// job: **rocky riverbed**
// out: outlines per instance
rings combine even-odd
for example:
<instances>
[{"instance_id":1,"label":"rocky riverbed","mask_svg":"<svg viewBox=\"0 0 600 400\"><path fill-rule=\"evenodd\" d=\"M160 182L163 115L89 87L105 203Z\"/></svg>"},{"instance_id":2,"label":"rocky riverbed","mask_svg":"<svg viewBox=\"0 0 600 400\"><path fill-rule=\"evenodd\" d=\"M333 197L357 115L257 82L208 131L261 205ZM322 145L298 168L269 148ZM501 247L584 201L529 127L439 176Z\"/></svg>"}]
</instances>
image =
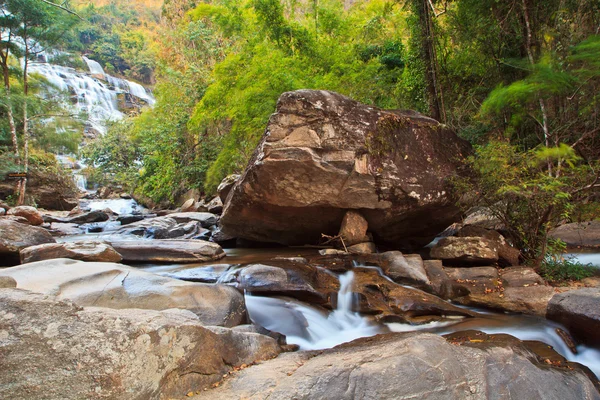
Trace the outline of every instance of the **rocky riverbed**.
<instances>
[{"instance_id":1,"label":"rocky riverbed","mask_svg":"<svg viewBox=\"0 0 600 400\"><path fill-rule=\"evenodd\" d=\"M0 397L8 399L181 398L405 398L526 398L600 399L600 279L591 278L575 287L559 288L548 285L533 269L520 264L519 252L491 225L462 219L427 247L422 247L460 216L445 188L445 176L458 168L453 159L435 143L443 139L453 151L468 153L468 146L433 121L417 114L380 111L330 92L298 91L282 96L261 143L244 174L224 180L215 199L186 201L178 210L144 210L129 198L84 200L71 212L54 212L0 204L0 278ZM377 148L378 137L393 138L391 148Z\"/></svg>"}]
</instances>

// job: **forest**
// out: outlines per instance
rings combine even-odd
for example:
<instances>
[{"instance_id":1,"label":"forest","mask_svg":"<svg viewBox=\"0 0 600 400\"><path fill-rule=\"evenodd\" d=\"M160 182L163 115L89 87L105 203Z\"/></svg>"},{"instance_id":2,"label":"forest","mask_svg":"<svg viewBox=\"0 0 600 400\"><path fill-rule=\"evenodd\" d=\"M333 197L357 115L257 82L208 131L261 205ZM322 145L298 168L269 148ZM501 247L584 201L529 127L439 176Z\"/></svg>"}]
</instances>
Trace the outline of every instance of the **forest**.
<instances>
[{"instance_id":1,"label":"forest","mask_svg":"<svg viewBox=\"0 0 600 400\"><path fill-rule=\"evenodd\" d=\"M57 4L42 0L2 0L0 56L5 93L0 100L0 172L44 168L55 170L47 153L78 153L86 160L88 181L103 185L120 185L151 204L172 204L186 191L194 188L210 196L226 175L242 172L257 144L281 93L298 89L320 89L338 92L364 103L386 109L412 109L436 119L473 144L474 152L468 160L474 176L454 182L464 206L486 205L507 225L513 243L533 260L554 244L546 240L546 231L563 221L600 219L599 193L600 127L600 0L419 0L307 1L285 0L143 1L107 0L90 2L74 1ZM66 98L41 77L26 70L42 50L55 49L54 61L78 68L82 62L76 55L84 55L101 63L108 73L136 81L153 89L157 104L110 125L107 133L81 147L81 116L68 115L60 108ZM17 189L14 202L23 202L25 188Z\"/></svg>"}]
</instances>

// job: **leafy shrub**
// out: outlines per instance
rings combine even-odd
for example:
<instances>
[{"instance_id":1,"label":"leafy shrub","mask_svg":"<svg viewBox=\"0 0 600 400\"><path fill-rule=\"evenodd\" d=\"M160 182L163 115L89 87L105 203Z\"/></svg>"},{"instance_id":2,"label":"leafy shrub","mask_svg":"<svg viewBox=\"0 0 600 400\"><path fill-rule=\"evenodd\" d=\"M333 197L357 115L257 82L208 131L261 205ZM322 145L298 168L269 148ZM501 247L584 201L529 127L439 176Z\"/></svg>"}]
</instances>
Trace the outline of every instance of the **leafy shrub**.
<instances>
[{"instance_id":1,"label":"leafy shrub","mask_svg":"<svg viewBox=\"0 0 600 400\"><path fill-rule=\"evenodd\" d=\"M589 264L583 264L578 261L572 256L568 256L566 257L548 257L542 262L540 270L542 278L550 282L560 282L574 280L580 280L594 275L595 268Z\"/></svg>"}]
</instances>

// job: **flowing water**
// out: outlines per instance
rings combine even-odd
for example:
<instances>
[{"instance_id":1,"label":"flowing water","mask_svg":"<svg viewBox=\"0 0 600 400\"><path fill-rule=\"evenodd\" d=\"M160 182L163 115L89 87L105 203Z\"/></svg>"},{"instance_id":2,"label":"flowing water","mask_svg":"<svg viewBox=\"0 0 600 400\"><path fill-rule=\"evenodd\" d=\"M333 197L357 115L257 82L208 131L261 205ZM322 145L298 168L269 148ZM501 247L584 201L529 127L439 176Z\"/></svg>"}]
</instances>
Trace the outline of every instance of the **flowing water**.
<instances>
[{"instance_id":1,"label":"flowing water","mask_svg":"<svg viewBox=\"0 0 600 400\"><path fill-rule=\"evenodd\" d=\"M506 333L523 340L538 340L550 345L568 360L580 363L589 367L596 375L600 377L600 349L581 345L577 346L577 354L573 353L556 332L557 328L565 329L561 325L539 317L493 313L488 311L476 310L483 316L478 318L467 318L457 317L421 325L413 325L396 323L378 324L366 317L352 311L352 302L357 301L356 295L351 292L353 271L339 275L340 285L337 308L333 311L327 311L293 299L255 296L246 293L246 304L252 321L270 330L286 335L288 343L297 345L304 350L324 349L362 337L366 337L389 331L396 332L423 331L441 335L464 330L475 329L489 334Z\"/></svg>"},{"instance_id":2,"label":"flowing water","mask_svg":"<svg viewBox=\"0 0 600 400\"><path fill-rule=\"evenodd\" d=\"M339 276L340 286L336 309L330 313L301 303L293 300L246 295L246 303L251 319L258 324L270 330L285 334L289 344L297 344L302 349L308 350L328 348L362 337L372 336L383 331L380 327L358 313L352 311L352 303L357 300L355 294L351 292L354 274L351 270Z\"/></svg>"}]
</instances>

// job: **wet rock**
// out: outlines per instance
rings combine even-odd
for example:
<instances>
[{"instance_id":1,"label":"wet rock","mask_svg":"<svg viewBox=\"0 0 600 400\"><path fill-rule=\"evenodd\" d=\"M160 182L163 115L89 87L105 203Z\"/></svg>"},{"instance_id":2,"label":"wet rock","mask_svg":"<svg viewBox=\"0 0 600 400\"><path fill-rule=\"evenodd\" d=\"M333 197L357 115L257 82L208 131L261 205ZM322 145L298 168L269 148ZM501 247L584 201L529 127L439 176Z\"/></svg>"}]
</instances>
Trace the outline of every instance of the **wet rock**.
<instances>
[{"instance_id":1,"label":"wet rock","mask_svg":"<svg viewBox=\"0 0 600 400\"><path fill-rule=\"evenodd\" d=\"M222 213L223 209L223 203L220 198L221 197L217 196L211 200L206 206L209 213L220 214Z\"/></svg>"},{"instance_id":2,"label":"wet rock","mask_svg":"<svg viewBox=\"0 0 600 400\"><path fill-rule=\"evenodd\" d=\"M498 250L495 243L487 239L479 237L447 237L439 240L437 244L432 247L430 254L431 258L442 260L445 264L466 266L477 265L489 265L498 262Z\"/></svg>"},{"instance_id":3,"label":"wet rock","mask_svg":"<svg viewBox=\"0 0 600 400\"><path fill-rule=\"evenodd\" d=\"M225 286L186 282L156 275L123 265L112 263L86 262L67 259L51 259L0 270L0 276L9 276L16 280L19 288L45 294L51 294L60 299L67 299L80 306L94 306L118 309L131 308L162 310L174 308L186 309L197 315L203 324L210 325L234 326L244 322L246 318L243 295L234 288Z\"/></svg>"},{"instance_id":4,"label":"wet rock","mask_svg":"<svg viewBox=\"0 0 600 400\"><path fill-rule=\"evenodd\" d=\"M420 247L430 242L434 236L460 216L448 189L447 178L458 171L460 157L470 152L470 145L435 121L415 112L386 111L362 104L334 92L307 90L283 93L247 169L234 187L223 212L222 229L231 235L257 241L281 243L287 245L317 243L322 233L335 236L348 209L360 209L376 242L396 247Z\"/></svg>"},{"instance_id":5,"label":"wet rock","mask_svg":"<svg viewBox=\"0 0 600 400\"><path fill-rule=\"evenodd\" d=\"M425 260L423 263L423 267L426 272L429 283L428 288L433 294L446 300L468 295L469 291L461 286L454 283L454 282L446 272L441 261L437 260Z\"/></svg>"},{"instance_id":6,"label":"wet rock","mask_svg":"<svg viewBox=\"0 0 600 400\"><path fill-rule=\"evenodd\" d=\"M26 219L30 225L36 226L43 225L44 221L40 212L36 208L29 206L18 206L10 209L7 213L7 215L11 215L18 216L22 217Z\"/></svg>"},{"instance_id":7,"label":"wet rock","mask_svg":"<svg viewBox=\"0 0 600 400\"><path fill-rule=\"evenodd\" d=\"M372 242L363 242L365 243L360 243L350 246L347 248L349 253L354 254L369 254L376 253L377 249L376 245Z\"/></svg>"},{"instance_id":8,"label":"wet rock","mask_svg":"<svg viewBox=\"0 0 600 400\"><path fill-rule=\"evenodd\" d=\"M585 288L583 289L573 290L563 293L555 294L551 299L548 306L546 317L562 324L567 327L572 334L578 339L586 343L596 346L600 345L600 288Z\"/></svg>"},{"instance_id":9,"label":"wet rock","mask_svg":"<svg viewBox=\"0 0 600 400\"><path fill-rule=\"evenodd\" d=\"M231 266L230 264L216 264L214 265L181 269L181 270L165 272L158 272L159 275L181 280L193 282L212 283L216 283L219 279Z\"/></svg>"},{"instance_id":10,"label":"wet rock","mask_svg":"<svg viewBox=\"0 0 600 400\"><path fill-rule=\"evenodd\" d=\"M186 213L183 212L179 213L172 213L168 216L173 219L178 223L186 223L194 221L200 223L203 228L209 228L212 226L217 224L218 220L218 216L210 212L188 212Z\"/></svg>"},{"instance_id":11,"label":"wet rock","mask_svg":"<svg viewBox=\"0 0 600 400\"><path fill-rule=\"evenodd\" d=\"M126 225L143 220L146 218L142 215L134 215L128 214L130 215L121 215L117 217L117 222L118 220L121 224L122 225Z\"/></svg>"},{"instance_id":12,"label":"wet rock","mask_svg":"<svg viewBox=\"0 0 600 400\"><path fill-rule=\"evenodd\" d=\"M94 307L82 309L67 301L58 301L55 297L33 293L17 289L1 289L0 294L0 328L3 353L0 380L0 397L8 399L83 399L100 398L121 399L136 398L153 399L182 398L188 393L207 389L234 369L276 356L280 352L275 340L263 335L233 331L229 329L216 327L204 327L199 319L189 311L172 309L164 311L134 309L116 310Z\"/></svg>"},{"instance_id":13,"label":"wet rock","mask_svg":"<svg viewBox=\"0 0 600 400\"><path fill-rule=\"evenodd\" d=\"M273 260L264 261L270 265L260 264L252 264L240 269L237 279L238 287L249 293L264 295L281 295L290 297L331 308L331 298L339 289L339 282L337 278L302 261L287 260L283 259Z\"/></svg>"},{"instance_id":14,"label":"wet rock","mask_svg":"<svg viewBox=\"0 0 600 400\"><path fill-rule=\"evenodd\" d=\"M454 301L461 304L498 310L543 316L546 314L548 302L554 294L554 289L548 286L531 284L527 286L519 286L519 283L528 281L535 282L535 278L526 272L522 273L516 270L508 270L507 275L507 280L503 280L497 269L493 267L476 267L472 268L444 268L448 275L455 283L463 288L463 296L452 297ZM511 286L503 285L507 281ZM521 280L525 276L529 280Z\"/></svg>"},{"instance_id":15,"label":"wet rock","mask_svg":"<svg viewBox=\"0 0 600 400\"><path fill-rule=\"evenodd\" d=\"M28 225L4 219L0 219L0 265L15 265L20 263L19 251L27 247L45 243L55 243L55 240L48 231L42 228Z\"/></svg>"},{"instance_id":16,"label":"wet rock","mask_svg":"<svg viewBox=\"0 0 600 400\"><path fill-rule=\"evenodd\" d=\"M20 251L21 262L22 264L38 261L60 258L67 258L85 261L112 262L118 262L122 261L122 256L109 245L105 243L96 241L79 241L81 242L49 243L28 247Z\"/></svg>"},{"instance_id":17,"label":"wet rock","mask_svg":"<svg viewBox=\"0 0 600 400\"><path fill-rule=\"evenodd\" d=\"M437 297L419 290L397 284L381 276L377 270L360 268L354 270L355 276L352 291L358 293L360 301L355 311L376 315L377 319L383 322L423 323L441 319L442 316L473 316L477 314L467 310L459 308Z\"/></svg>"},{"instance_id":18,"label":"wet rock","mask_svg":"<svg viewBox=\"0 0 600 400\"><path fill-rule=\"evenodd\" d=\"M109 215L104 211L91 211L63 218L50 215L44 215L44 221L52 223L56 222L63 223L84 224L88 223L103 222L109 220Z\"/></svg>"},{"instance_id":19,"label":"wet rock","mask_svg":"<svg viewBox=\"0 0 600 400\"><path fill-rule=\"evenodd\" d=\"M390 334L361 339L325 351L290 353L282 354L277 358L243 370L226 379L216 388L201 393L195 398L212 400L245 398L278 400L289 399L338 399L342 400L361 399L500 399L517 398L598 399L600 395L595 387L596 382L584 368L572 363L564 363L565 367L556 367L538 358L525 342L503 343L486 342L484 347L477 343L457 345L453 338L446 339L437 335L422 333Z\"/></svg>"},{"instance_id":20,"label":"wet rock","mask_svg":"<svg viewBox=\"0 0 600 400\"><path fill-rule=\"evenodd\" d=\"M5 208L0 207L0 216L2 216L6 215L6 211L7 212Z\"/></svg>"},{"instance_id":21,"label":"wet rock","mask_svg":"<svg viewBox=\"0 0 600 400\"><path fill-rule=\"evenodd\" d=\"M218 195L222 202L224 204L231 190L237 181L238 181L240 177L239 173L226 176L219 185L217 189Z\"/></svg>"},{"instance_id":22,"label":"wet rock","mask_svg":"<svg viewBox=\"0 0 600 400\"><path fill-rule=\"evenodd\" d=\"M415 285L419 287L426 287L431 284L424 268L423 261L419 255L408 255L405 257L400 251L390 251L380 254L380 266L386 275L396 282L399 283Z\"/></svg>"},{"instance_id":23,"label":"wet rock","mask_svg":"<svg viewBox=\"0 0 600 400\"><path fill-rule=\"evenodd\" d=\"M342 237L345 245L350 246L369 241L367 235L368 223L358 211L349 210L344 216L338 235Z\"/></svg>"},{"instance_id":24,"label":"wet rock","mask_svg":"<svg viewBox=\"0 0 600 400\"><path fill-rule=\"evenodd\" d=\"M580 247L587 248L600 248L600 221L591 221L587 222L566 224L559 227L550 232L550 236L554 238L559 239L565 242L569 248L576 248Z\"/></svg>"},{"instance_id":25,"label":"wet rock","mask_svg":"<svg viewBox=\"0 0 600 400\"><path fill-rule=\"evenodd\" d=\"M208 225L213 217L216 218L213 214L203 213L171 213L170 215L145 219L128 224L116 230L115 233L122 235L134 235L148 238L163 239L193 239L207 236L207 230L202 226Z\"/></svg>"},{"instance_id":26,"label":"wet rock","mask_svg":"<svg viewBox=\"0 0 600 400\"><path fill-rule=\"evenodd\" d=\"M196 263L215 260L225 257L224 251L218 244L202 240L192 239L166 239L144 240L137 241L129 240L123 241L113 240L109 238L108 240L113 248L122 256L124 261L133 262L153 262Z\"/></svg>"},{"instance_id":27,"label":"wet rock","mask_svg":"<svg viewBox=\"0 0 600 400\"><path fill-rule=\"evenodd\" d=\"M0 276L0 289L3 288L15 288L17 285L17 283L15 279L11 277L7 276Z\"/></svg>"}]
</instances>

